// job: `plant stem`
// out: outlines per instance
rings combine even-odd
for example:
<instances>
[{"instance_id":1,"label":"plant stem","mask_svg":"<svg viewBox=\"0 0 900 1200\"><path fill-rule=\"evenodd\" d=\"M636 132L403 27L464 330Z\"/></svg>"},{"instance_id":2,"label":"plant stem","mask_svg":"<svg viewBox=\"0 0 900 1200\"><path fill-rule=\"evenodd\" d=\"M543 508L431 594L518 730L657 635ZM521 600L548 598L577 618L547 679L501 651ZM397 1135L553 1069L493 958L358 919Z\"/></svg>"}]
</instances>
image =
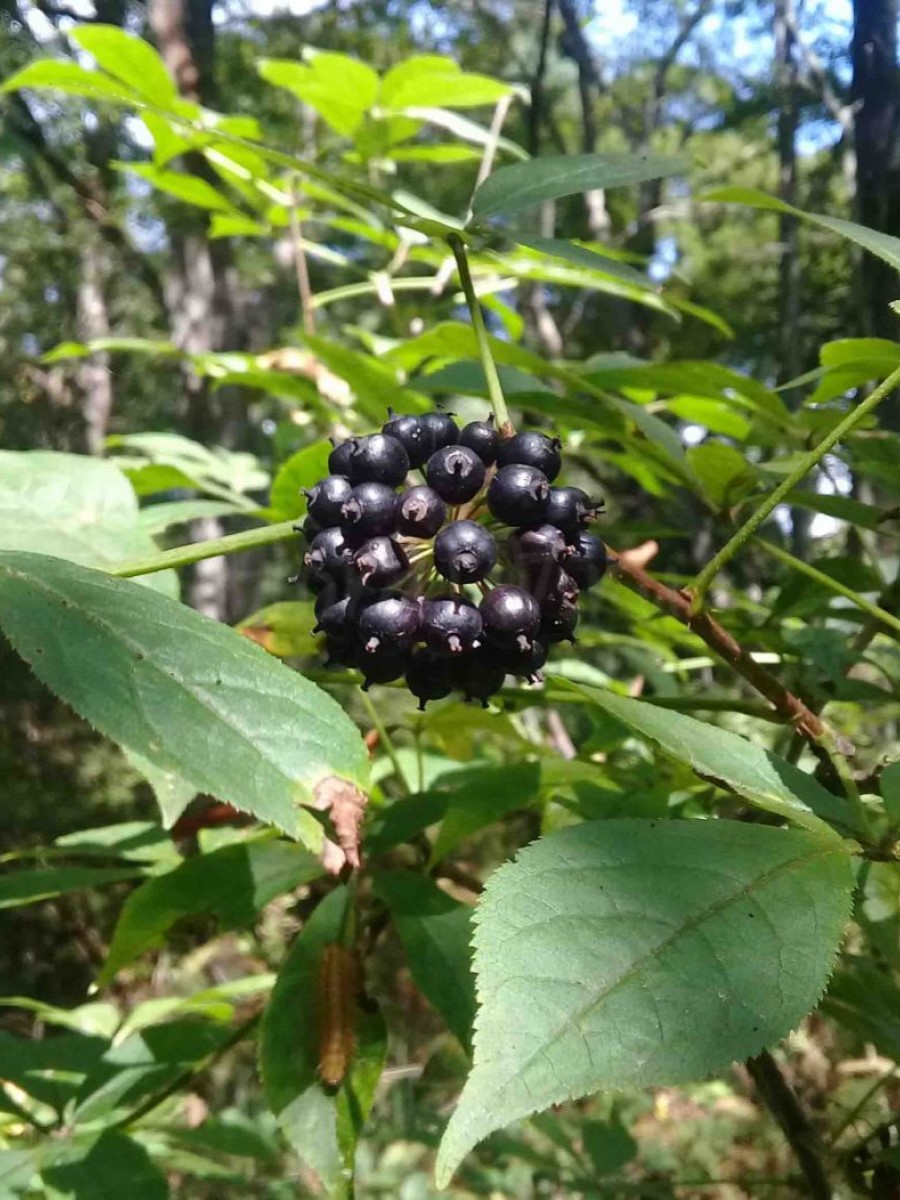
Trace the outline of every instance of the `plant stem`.
<instances>
[{"instance_id":1,"label":"plant stem","mask_svg":"<svg viewBox=\"0 0 900 1200\"><path fill-rule=\"evenodd\" d=\"M900 383L900 368L898 368L844 418L810 451L801 457L800 461L697 576L690 590L693 594L692 613L701 612L706 594L717 575L756 532L777 506L782 502L809 471L816 467L823 457L885 399Z\"/></svg>"},{"instance_id":2,"label":"plant stem","mask_svg":"<svg viewBox=\"0 0 900 1200\"><path fill-rule=\"evenodd\" d=\"M756 1086L760 1098L779 1126L795 1155L806 1180L809 1196L816 1200L831 1200L832 1192L824 1166L825 1152L817 1133L802 1107L798 1098L773 1057L767 1050L747 1061L746 1066Z\"/></svg>"},{"instance_id":3,"label":"plant stem","mask_svg":"<svg viewBox=\"0 0 900 1200\"><path fill-rule=\"evenodd\" d=\"M831 1143L834 1147L842 1136L855 1122L870 1101L882 1087L886 1085L897 1073L900 1069L900 1065L894 1064L886 1073L878 1077L866 1091L855 1105L850 1109L831 1136Z\"/></svg>"},{"instance_id":4,"label":"plant stem","mask_svg":"<svg viewBox=\"0 0 900 1200\"><path fill-rule=\"evenodd\" d=\"M373 725L379 736L380 742L390 760L397 778L407 795L411 794L412 790L406 777L395 746L379 714L376 706L367 692L360 688L360 694Z\"/></svg>"},{"instance_id":5,"label":"plant stem","mask_svg":"<svg viewBox=\"0 0 900 1200\"><path fill-rule=\"evenodd\" d=\"M476 296L464 244L461 238L456 235L448 235L448 243L456 260L461 286L466 299L486 380L490 400L501 437L510 437L514 433L496 366L493 359L480 305Z\"/></svg>"},{"instance_id":6,"label":"plant stem","mask_svg":"<svg viewBox=\"0 0 900 1200\"><path fill-rule=\"evenodd\" d=\"M108 573L116 577L129 578L185 566L209 558L236 553L262 546L290 540L297 537L296 519L240 532L218 538L173 548L142 559L127 561L109 569Z\"/></svg>"},{"instance_id":7,"label":"plant stem","mask_svg":"<svg viewBox=\"0 0 900 1200\"><path fill-rule=\"evenodd\" d=\"M874 619L882 626L886 626L896 635L900 634L900 619L863 596L778 546L763 539L758 539L758 544L768 553L786 565L808 577L834 593L843 596Z\"/></svg>"}]
</instances>

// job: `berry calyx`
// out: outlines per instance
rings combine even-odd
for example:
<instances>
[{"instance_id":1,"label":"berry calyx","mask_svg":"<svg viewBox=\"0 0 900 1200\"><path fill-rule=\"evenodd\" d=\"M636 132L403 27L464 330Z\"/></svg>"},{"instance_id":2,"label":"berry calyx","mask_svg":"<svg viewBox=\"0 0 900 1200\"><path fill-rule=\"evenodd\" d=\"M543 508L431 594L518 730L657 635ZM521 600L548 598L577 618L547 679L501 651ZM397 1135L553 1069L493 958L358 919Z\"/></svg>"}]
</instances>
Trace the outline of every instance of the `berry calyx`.
<instances>
[{"instance_id":1,"label":"berry calyx","mask_svg":"<svg viewBox=\"0 0 900 1200\"><path fill-rule=\"evenodd\" d=\"M353 566L364 584L373 587L385 587L396 583L408 570L409 564L402 547L387 536L376 536L363 543L355 552L352 559Z\"/></svg>"},{"instance_id":2,"label":"berry calyx","mask_svg":"<svg viewBox=\"0 0 900 1200\"><path fill-rule=\"evenodd\" d=\"M399 496L396 509L397 531L402 535L421 538L432 538L441 528L446 520L447 508L440 496L430 487L423 485L417 485L408 489Z\"/></svg>"},{"instance_id":3,"label":"berry calyx","mask_svg":"<svg viewBox=\"0 0 900 1200\"><path fill-rule=\"evenodd\" d=\"M428 701L441 699L450 694L454 687L453 664L430 648L418 647L411 655L406 672L406 684L410 691L419 700L418 707L419 711L424 711Z\"/></svg>"},{"instance_id":4,"label":"berry calyx","mask_svg":"<svg viewBox=\"0 0 900 1200\"><path fill-rule=\"evenodd\" d=\"M425 475L429 485L448 504L460 504L472 499L483 486L485 475L485 466L474 450L461 445L452 445L436 451L430 457L425 467Z\"/></svg>"},{"instance_id":5,"label":"berry calyx","mask_svg":"<svg viewBox=\"0 0 900 1200\"><path fill-rule=\"evenodd\" d=\"M341 526L347 537L357 543L368 538L393 533L396 526L396 509L397 497L393 489L386 484L374 482L364 482L353 487L349 496L341 507Z\"/></svg>"},{"instance_id":6,"label":"berry calyx","mask_svg":"<svg viewBox=\"0 0 900 1200\"><path fill-rule=\"evenodd\" d=\"M560 529L568 542L573 543L582 529L597 516L602 506L601 502L592 500L582 489L575 487L555 487L550 489L545 508L544 520Z\"/></svg>"},{"instance_id":7,"label":"berry calyx","mask_svg":"<svg viewBox=\"0 0 900 1200\"><path fill-rule=\"evenodd\" d=\"M572 553L566 560L566 570L581 589L588 589L598 582L604 576L607 566L607 554L603 542L593 534L580 532L575 540Z\"/></svg>"},{"instance_id":8,"label":"berry calyx","mask_svg":"<svg viewBox=\"0 0 900 1200\"><path fill-rule=\"evenodd\" d=\"M306 490L308 518L322 527L334 526L340 523L341 507L351 494L352 486L347 478L341 475L328 475L310 489Z\"/></svg>"},{"instance_id":9,"label":"berry calyx","mask_svg":"<svg viewBox=\"0 0 900 1200\"><path fill-rule=\"evenodd\" d=\"M546 515L547 500L551 490L546 476L539 470L531 466L517 464L501 467L490 483L487 494L487 502L492 515L505 524L523 526L548 521L553 524Z\"/></svg>"},{"instance_id":10,"label":"berry calyx","mask_svg":"<svg viewBox=\"0 0 900 1200\"><path fill-rule=\"evenodd\" d=\"M404 651L412 648L419 630L420 608L415 601L405 596L389 596L366 605L360 615L358 627L363 652L368 655L385 650Z\"/></svg>"},{"instance_id":11,"label":"berry calyx","mask_svg":"<svg viewBox=\"0 0 900 1200\"><path fill-rule=\"evenodd\" d=\"M399 440L389 435L374 434L367 437L355 439L350 455L346 473L352 483L377 482L393 487L403 482L410 469L410 461L407 451Z\"/></svg>"},{"instance_id":12,"label":"berry calyx","mask_svg":"<svg viewBox=\"0 0 900 1200\"><path fill-rule=\"evenodd\" d=\"M500 467L516 464L532 466L542 472L550 482L558 475L562 465L560 440L535 431L529 431L517 434L503 442L499 449L497 460Z\"/></svg>"},{"instance_id":13,"label":"berry calyx","mask_svg":"<svg viewBox=\"0 0 900 1200\"><path fill-rule=\"evenodd\" d=\"M437 412L428 412L419 417L420 426L426 431L426 435L431 441L431 453L435 451L456 443L458 439L459 430L457 425L450 415Z\"/></svg>"},{"instance_id":14,"label":"berry calyx","mask_svg":"<svg viewBox=\"0 0 900 1200\"><path fill-rule=\"evenodd\" d=\"M423 605L421 624L421 632L429 648L440 654L455 656L466 654L478 646L483 626L481 614L476 606L463 597L453 596L426 600Z\"/></svg>"},{"instance_id":15,"label":"berry calyx","mask_svg":"<svg viewBox=\"0 0 900 1200\"><path fill-rule=\"evenodd\" d=\"M395 438L402 444L407 453L411 467L415 468L421 466L429 457L433 449L433 441L429 432L422 424L418 417L411 415L396 415L390 407L388 411L389 419L382 428L382 433Z\"/></svg>"},{"instance_id":16,"label":"berry calyx","mask_svg":"<svg viewBox=\"0 0 900 1200\"><path fill-rule=\"evenodd\" d=\"M459 434L458 440L459 444L474 450L485 465L491 465L496 461L501 442L499 431L495 428L492 414L487 421L478 421L472 422L463 427Z\"/></svg>"},{"instance_id":17,"label":"berry calyx","mask_svg":"<svg viewBox=\"0 0 900 1200\"><path fill-rule=\"evenodd\" d=\"M480 607L485 636L488 642L501 645L517 647L522 650L528 650L539 628L541 614L539 605L531 593L516 585L500 585L487 594L482 601Z\"/></svg>"},{"instance_id":18,"label":"berry calyx","mask_svg":"<svg viewBox=\"0 0 900 1200\"><path fill-rule=\"evenodd\" d=\"M473 583L484 579L493 568L497 560L497 549L495 541L490 532L482 526L470 520L459 520L448 525L436 535L434 546L434 563L440 575L454 583Z\"/></svg>"}]
</instances>

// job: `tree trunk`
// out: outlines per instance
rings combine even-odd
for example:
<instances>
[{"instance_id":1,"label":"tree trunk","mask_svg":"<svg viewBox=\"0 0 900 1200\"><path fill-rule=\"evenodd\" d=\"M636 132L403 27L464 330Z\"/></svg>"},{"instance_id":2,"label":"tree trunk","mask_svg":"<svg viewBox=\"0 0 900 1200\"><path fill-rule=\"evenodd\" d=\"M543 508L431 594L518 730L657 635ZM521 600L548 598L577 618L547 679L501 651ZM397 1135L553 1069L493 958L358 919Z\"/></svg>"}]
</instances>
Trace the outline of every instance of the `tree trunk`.
<instances>
[{"instance_id":1,"label":"tree trunk","mask_svg":"<svg viewBox=\"0 0 900 1200\"><path fill-rule=\"evenodd\" d=\"M87 342L110 335L110 327L106 299L106 289L108 281L108 264L102 248L93 236L84 236L80 255L81 270L77 300L77 320L79 339ZM108 353L98 353L82 360L77 371L77 382L82 395L82 408L85 446L89 454L102 455L113 405L113 392Z\"/></svg>"}]
</instances>

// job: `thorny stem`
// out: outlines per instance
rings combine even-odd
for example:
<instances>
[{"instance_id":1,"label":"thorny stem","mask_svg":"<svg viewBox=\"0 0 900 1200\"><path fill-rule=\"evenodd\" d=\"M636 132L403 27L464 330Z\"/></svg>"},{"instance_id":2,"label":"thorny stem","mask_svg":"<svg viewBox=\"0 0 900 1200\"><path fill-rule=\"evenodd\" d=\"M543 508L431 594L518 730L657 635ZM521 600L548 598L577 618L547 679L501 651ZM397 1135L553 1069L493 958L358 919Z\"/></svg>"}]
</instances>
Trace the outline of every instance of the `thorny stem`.
<instances>
[{"instance_id":1,"label":"thorny stem","mask_svg":"<svg viewBox=\"0 0 900 1200\"><path fill-rule=\"evenodd\" d=\"M508 439L514 432L496 366L493 359L480 305L475 292L464 243L458 235L448 235L448 242L456 260L461 286L465 296L487 384L490 401L501 437Z\"/></svg>"},{"instance_id":2,"label":"thorny stem","mask_svg":"<svg viewBox=\"0 0 900 1200\"><path fill-rule=\"evenodd\" d=\"M756 532L774 510L809 472L816 467L823 457L869 414L883 400L900 385L900 368L898 368L864 400L859 404L828 434L810 451L802 456L800 460L726 544L707 564L697 576L690 590L693 594L690 611L695 614L701 611L709 588L719 573Z\"/></svg>"}]
</instances>

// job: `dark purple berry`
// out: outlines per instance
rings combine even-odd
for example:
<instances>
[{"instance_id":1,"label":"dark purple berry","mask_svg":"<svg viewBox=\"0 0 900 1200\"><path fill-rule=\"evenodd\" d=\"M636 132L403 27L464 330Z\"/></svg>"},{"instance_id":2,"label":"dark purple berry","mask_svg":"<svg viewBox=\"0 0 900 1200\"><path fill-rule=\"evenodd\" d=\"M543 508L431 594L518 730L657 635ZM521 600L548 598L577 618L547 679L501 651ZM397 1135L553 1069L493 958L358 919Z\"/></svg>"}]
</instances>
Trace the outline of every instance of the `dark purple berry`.
<instances>
[{"instance_id":1,"label":"dark purple berry","mask_svg":"<svg viewBox=\"0 0 900 1200\"><path fill-rule=\"evenodd\" d=\"M485 465L492 465L496 460L501 441L499 431L494 427L492 415L487 421L477 421L467 424L460 432L458 440L459 444L474 450Z\"/></svg>"},{"instance_id":2,"label":"dark purple berry","mask_svg":"<svg viewBox=\"0 0 900 1200\"><path fill-rule=\"evenodd\" d=\"M423 712L428 701L445 698L452 691L454 682L452 664L434 651L425 647L418 647L412 653L406 673L406 683L410 692L419 699L418 709Z\"/></svg>"},{"instance_id":3,"label":"dark purple berry","mask_svg":"<svg viewBox=\"0 0 900 1200\"><path fill-rule=\"evenodd\" d=\"M497 455L498 466L503 467L515 464L531 466L542 472L550 482L557 476L561 468L560 440L535 431L527 431L516 435L502 442Z\"/></svg>"},{"instance_id":4,"label":"dark purple berry","mask_svg":"<svg viewBox=\"0 0 900 1200\"><path fill-rule=\"evenodd\" d=\"M371 654L386 650L403 651L410 649L415 641L419 629L420 609L416 601L400 594L376 600L365 607L360 615L358 625L360 639L364 653Z\"/></svg>"},{"instance_id":5,"label":"dark purple berry","mask_svg":"<svg viewBox=\"0 0 900 1200\"><path fill-rule=\"evenodd\" d=\"M567 640L575 644L574 632L578 621L578 609L576 604L564 605L557 613L543 613L539 634L540 641L551 644Z\"/></svg>"},{"instance_id":6,"label":"dark purple berry","mask_svg":"<svg viewBox=\"0 0 900 1200\"><path fill-rule=\"evenodd\" d=\"M410 462L408 454L400 441L392 436L381 434L374 434L367 437L355 439L349 460L349 468L347 473L352 483L377 482L393 487L403 482L410 469Z\"/></svg>"},{"instance_id":7,"label":"dark purple berry","mask_svg":"<svg viewBox=\"0 0 900 1200\"><path fill-rule=\"evenodd\" d=\"M499 585L488 593L481 602L480 608L486 639L490 642L501 645L515 646L527 651L539 629L541 615L539 605L533 596L523 588L513 585Z\"/></svg>"},{"instance_id":8,"label":"dark purple berry","mask_svg":"<svg viewBox=\"0 0 900 1200\"><path fill-rule=\"evenodd\" d=\"M356 667L359 661L360 654L358 638L355 629L349 627L337 634L327 634L325 641L326 653L325 668L332 668L337 666Z\"/></svg>"},{"instance_id":9,"label":"dark purple berry","mask_svg":"<svg viewBox=\"0 0 900 1200\"><path fill-rule=\"evenodd\" d=\"M542 525L533 529L519 530L511 535L507 544L510 559L513 564L523 570L530 571L541 568L548 564L558 564L567 556L567 548L563 534L553 525Z\"/></svg>"},{"instance_id":10,"label":"dark purple berry","mask_svg":"<svg viewBox=\"0 0 900 1200\"><path fill-rule=\"evenodd\" d=\"M402 677L406 672L410 659L409 652L387 650L371 654L362 653L357 664L364 677L362 690L367 691L373 683L382 684L392 682Z\"/></svg>"},{"instance_id":11,"label":"dark purple berry","mask_svg":"<svg viewBox=\"0 0 900 1200\"><path fill-rule=\"evenodd\" d=\"M307 516L300 526L295 527L304 537L310 543L316 535L326 528L311 516Z\"/></svg>"},{"instance_id":12,"label":"dark purple berry","mask_svg":"<svg viewBox=\"0 0 900 1200\"><path fill-rule=\"evenodd\" d=\"M593 534L580 532L574 544L574 553L569 556L565 564L566 570L581 589L588 589L599 581L604 575L607 565L607 555L603 542Z\"/></svg>"},{"instance_id":13,"label":"dark purple berry","mask_svg":"<svg viewBox=\"0 0 900 1200\"><path fill-rule=\"evenodd\" d=\"M331 475L344 476L349 476L350 461L356 443L358 439L350 438L341 443L334 445L328 459L328 469Z\"/></svg>"},{"instance_id":14,"label":"dark purple berry","mask_svg":"<svg viewBox=\"0 0 900 1200\"><path fill-rule=\"evenodd\" d=\"M393 533L396 526L396 509L397 497L392 488L383 483L365 482L353 487L348 498L341 507L341 526L347 537L357 544L366 538Z\"/></svg>"},{"instance_id":15,"label":"dark purple berry","mask_svg":"<svg viewBox=\"0 0 900 1200\"><path fill-rule=\"evenodd\" d=\"M411 415L396 415L388 408L389 419L383 427L382 433L395 438L402 444L407 453L411 467L415 468L421 466L433 451L433 440L427 428L423 427L419 418Z\"/></svg>"},{"instance_id":16,"label":"dark purple berry","mask_svg":"<svg viewBox=\"0 0 900 1200\"><path fill-rule=\"evenodd\" d=\"M323 584L334 578L346 575L351 559L352 552L346 541L342 530L338 528L328 528L323 530L314 537L304 557L304 561L309 570L311 580Z\"/></svg>"},{"instance_id":17,"label":"dark purple berry","mask_svg":"<svg viewBox=\"0 0 900 1200\"><path fill-rule=\"evenodd\" d=\"M346 477L339 475L329 475L321 480L312 488L305 492L308 501L307 510L310 518L322 527L334 526L340 523L341 507L351 494L352 486Z\"/></svg>"},{"instance_id":18,"label":"dark purple berry","mask_svg":"<svg viewBox=\"0 0 900 1200\"><path fill-rule=\"evenodd\" d=\"M352 624L355 613L356 598L349 594L336 599L333 588L329 588L317 597L315 605L316 624L313 629L312 633L320 633L339 638Z\"/></svg>"},{"instance_id":19,"label":"dark purple berry","mask_svg":"<svg viewBox=\"0 0 900 1200\"><path fill-rule=\"evenodd\" d=\"M512 465L500 468L488 487L487 497L488 507L493 515L504 524L520 526L540 523L548 519L545 514L550 487L546 476L536 468L525 465Z\"/></svg>"},{"instance_id":20,"label":"dark purple berry","mask_svg":"<svg viewBox=\"0 0 900 1200\"><path fill-rule=\"evenodd\" d=\"M534 639L526 648L516 645L499 647L495 645L487 648L487 658L494 664L499 667L507 674L526 678L530 682L535 683L540 681L539 671L546 663L548 652L546 645Z\"/></svg>"},{"instance_id":21,"label":"dark purple berry","mask_svg":"<svg viewBox=\"0 0 900 1200\"><path fill-rule=\"evenodd\" d=\"M482 526L470 520L459 520L448 525L438 533L434 543L434 564L442 576L455 583L470 583L485 579L497 562L497 549L493 536Z\"/></svg>"},{"instance_id":22,"label":"dark purple berry","mask_svg":"<svg viewBox=\"0 0 900 1200\"><path fill-rule=\"evenodd\" d=\"M484 708L488 707L488 699L496 693L503 685L506 673L500 665L493 661L485 650L479 650L452 661L453 685L462 692L467 701L479 700Z\"/></svg>"},{"instance_id":23,"label":"dark purple berry","mask_svg":"<svg viewBox=\"0 0 900 1200\"><path fill-rule=\"evenodd\" d=\"M463 597L451 596L424 601L421 624L422 635L427 645L436 652L455 656L469 652L478 645L482 630L481 614L476 606Z\"/></svg>"},{"instance_id":24,"label":"dark purple berry","mask_svg":"<svg viewBox=\"0 0 900 1200\"><path fill-rule=\"evenodd\" d=\"M428 483L441 498L450 504L460 504L472 499L483 486L485 475L485 466L474 450L462 446L452 445L434 452L425 466L425 475Z\"/></svg>"},{"instance_id":25,"label":"dark purple berry","mask_svg":"<svg viewBox=\"0 0 900 1200\"><path fill-rule=\"evenodd\" d=\"M555 487L550 489L543 518L550 524L557 526L563 533L568 543L573 543L582 529L586 526L589 521L595 518L602 504L594 501L581 489L576 487Z\"/></svg>"},{"instance_id":26,"label":"dark purple berry","mask_svg":"<svg viewBox=\"0 0 900 1200\"><path fill-rule=\"evenodd\" d=\"M353 565L365 585L373 587L385 587L396 583L408 570L408 561L402 547L387 536L379 536L366 541L353 555Z\"/></svg>"},{"instance_id":27,"label":"dark purple berry","mask_svg":"<svg viewBox=\"0 0 900 1200\"><path fill-rule=\"evenodd\" d=\"M452 417L446 414L435 412L428 412L419 417L420 424L426 431L426 436L431 439L431 452L456 443L458 439L459 429Z\"/></svg>"},{"instance_id":28,"label":"dark purple berry","mask_svg":"<svg viewBox=\"0 0 900 1200\"><path fill-rule=\"evenodd\" d=\"M431 488L424 485L417 485L402 493L397 503L397 529L399 533L410 537L429 538L434 536L443 525L447 514L446 504Z\"/></svg>"},{"instance_id":29,"label":"dark purple berry","mask_svg":"<svg viewBox=\"0 0 900 1200\"><path fill-rule=\"evenodd\" d=\"M579 588L573 577L566 570L556 567L542 572L531 580L531 590L544 615L560 614L567 608L577 607Z\"/></svg>"}]
</instances>

